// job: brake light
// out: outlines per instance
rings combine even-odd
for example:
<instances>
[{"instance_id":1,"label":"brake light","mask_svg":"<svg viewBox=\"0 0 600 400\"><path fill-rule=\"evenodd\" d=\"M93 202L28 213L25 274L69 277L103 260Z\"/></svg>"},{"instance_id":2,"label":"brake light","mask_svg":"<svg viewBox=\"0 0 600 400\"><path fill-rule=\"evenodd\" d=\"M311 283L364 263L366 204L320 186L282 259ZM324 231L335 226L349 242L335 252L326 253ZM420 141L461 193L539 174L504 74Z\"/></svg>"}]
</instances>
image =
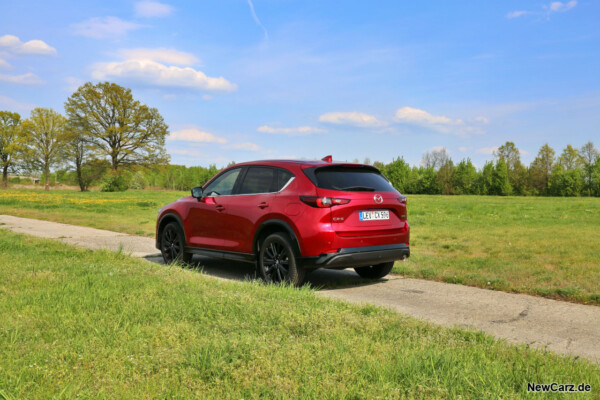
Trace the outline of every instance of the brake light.
<instances>
[{"instance_id":1,"label":"brake light","mask_svg":"<svg viewBox=\"0 0 600 400\"><path fill-rule=\"evenodd\" d=\"M328 208L337 205L349 204L350 199L337 198L324 197L312 196L300 196L300 200L306 204L312 207L321 208Z\"/></svg>"},{"instance_id":2,"label":"brake light","mask_svg":"<svg viewBox=\"0 0 600 400\"><path fill-rule=\"evenodd\" d=\"M398 199L398 201L402 204L406 205L407 203L407 197L405 196L400 196Z\"/></svg>"}]
</instances>

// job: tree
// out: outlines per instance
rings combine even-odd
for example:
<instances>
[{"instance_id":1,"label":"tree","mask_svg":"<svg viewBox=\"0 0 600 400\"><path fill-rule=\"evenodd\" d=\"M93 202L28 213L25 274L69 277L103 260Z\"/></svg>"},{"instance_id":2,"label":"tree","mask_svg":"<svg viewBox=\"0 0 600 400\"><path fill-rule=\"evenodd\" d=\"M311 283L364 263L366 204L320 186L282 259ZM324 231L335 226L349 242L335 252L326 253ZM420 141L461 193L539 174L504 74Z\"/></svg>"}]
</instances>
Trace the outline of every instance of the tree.
<instances>
[{"instance_id":1,"label":"tree","mask_svg":"<svg viewBox=\"0 0 600 400\"><path fill-rule=\"evenodd\" d=\"M476 186L478 175L477 170L468 157L465 161L464 158L456 167L454 171L454 187L457 194L476 194L477 190Z\"/></svg>"},{"instance_id":2,"label":"tree","mask_svg":"<svg viewBox=\"0 0 600 400\"><path fill-rule=\"evenodd\" d=\"M585 190L588 195L592 195L593 191L593 180L594 168L596 161L600 155L598 151L595 147L593 143L590 141L579 150L583 163L584 173L585 186Z\"/></svg>"},{"instance_id":3,"label":"tree","mask_svg":"<svg viewBox=\"0 0 600 400\"><path fill-rule=\"evenodd\" d=\"M410 172L410 166L405 162L403 158L397 158L387 165L385 169L385 173L387 177L395 188L399 191L403 193L407 191L408 185L408 180Z\"/></svg>"},{"instance_id":4,"label":"tree","mask_svg":"<svg viewBox=\"0 0 600 400\"><path fill-rule=\"evenodd\" d=\"M530 180L532 187L542 194L548 194L549 186L549 179L554 168L555 160L555 152L548 144L544 144L540 149L537 156L530 166Z\"/></svg>"},{"instance_id":5,"label":"tree","mask_svg":"<svg viewBox=\"0 0 600 400\"><path fill-rule=\"evenodd\" d=\"M509 196L512 192L512 188L508 176L508 169L506 164L502 158L497 160L492 176L492 181L490 189L490 194L493 194L503 196Z\"/></svg>"},{"instance_id":6,"label":"tree","mask_svg":"<svg viewBox=\"0 0 600 400\"><path fill-rule=\"evenodd\" d=\"M494 165L492 161L487 161L484 165L478 180L477 185L477 193L481 195L488 195L493 194L492 189L494 170Z\"/></svg>"},{"instance_id":7,"label":"tree","mask_svg":"<svg viewBox=\"0 0 600 400\"><path fill-rule=\"evenodd\" d=\"M560 166L562 165L557 165L553 171L549 183L549 193L556 196L567 196L571 197L580 195L584 184L582 172L580 169L565 169Z\"/></svg>"},{"instance_id":8,"label":"tree","mask_svg":"<svg viewBox=\"0 0 600 400\"><path fill-rule=\"evenodd\" d=\"M577 149L573 148L571 145L567 145L567 146L563 151L558 161L559 165L565 170L572 170L579 169L583 166L583 161Z\"/></svg>"},{"instance_id":9,"label":"tree","mask_svg":"<svg viewBox=\"0 0 600 400\"><path fill-rule=\"evenodd\" d=\"M592 167L592 183L591 187L592 195L599 197L600 197L600 157L597 157L595 162Z\"/></svg>"},{"instance_id":10,"label":"tree","mask_svg":"<svg viewBox=\"0 0 600 400\"><path fill-rule=\"evenodd\" d=\"M2 168L2 187L7 189L8 183L8 172L15 164L16 156L24 149L25 139L21 127L20 115L17 113L6 111L0 111L0 165Z\"/></svg>"},{"instance_id":11,"label":"tree","mask_svg":"<svg viewBox=\"0 0 600 400\"><path fill-rule=\"evenodd\" d=\"M108 158L114 171L124 166L139 165L150 165L167 163L169 159L165 149L165 138L168 134L168 127L156 108L151 108L134 99L131 90L113 83L104 82L94 85L88 82L76 90L66 102L65 108L69 121L83 128L88 134L88 141L99 154Z\"/></svg>"},{"instance_id":12,"label":"tree","mask_svg":"<svg viewBox=\"0 0 600 400\"><path fill-rule=\"evenodd\" d=\"M514 194L523 195L527 192L527 170L520 160L520 152L513 142L507 141L504 145L500 146L495 153L496 158L503 160L507 167L508 175L511 186L514 190Z\"/></svg>"},{"instance_id":13,"label":"tree","mask_svg":"<svg viewBox=\"0 0 600 400\"><path fill-rule=\"evenodd\" d=\"M90 148L84 126L74 121L68 121L66 129L68 137L67 143L65 147L65 154L75 166L77 181L81 191L87 191L90 184L93 178L88 168L87 170L84 166L87 162L90 154Z\"/></svg>"},{"instance_id":14,"label":"tree","mask_svg":"<svg viewBox=\"0 0 600 400\"><path fill-rule=\"evenodd\" d=\"M49 180L50 168L61 160L62 152L68 139L68 134L65 129L66 119L60 114L51 109L45 108L36 108L31 111L31 115L29 119L23 122L23 127L26 137L28 149L26 155L28 164L36 170L42 170L45 175L45 190L49 191Z\"/></svg>"},{"instance_id":15,"label":"tree","mask_svg":"<svg viewBox=\"0 0 600 400\"><path fill-rule=\"evenodd\" d=\"M448 162L450 158L446 149L446 148L442 147L442 148L429 151L425 152L422 157L421 164L426 168L431 168L436 171Z\"/></svg>"},{"instance_id":16,"label":"tree","mask_svg":"<svg viewBox=\"0 0 600 400\"><path fill-rule=\"evenodd\" d=\"M445 164L441 166L437 172L436 179L438 185L441 191L441 193L447 195L455 193L454 186L454 165L451 159L450 158Z\"/></svg>"}]
</instances>

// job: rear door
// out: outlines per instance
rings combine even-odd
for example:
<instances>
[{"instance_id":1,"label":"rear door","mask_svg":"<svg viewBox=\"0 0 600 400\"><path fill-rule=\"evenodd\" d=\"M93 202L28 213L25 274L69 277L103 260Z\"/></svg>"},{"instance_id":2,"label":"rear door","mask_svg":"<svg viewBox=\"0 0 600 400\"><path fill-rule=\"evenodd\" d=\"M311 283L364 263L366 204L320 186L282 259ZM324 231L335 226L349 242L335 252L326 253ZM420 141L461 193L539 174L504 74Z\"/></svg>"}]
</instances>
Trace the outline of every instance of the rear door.
<instances>
[{"instance_id":1,"label":"rear door","mask_svg":"<svg viewBox=\"0 0 600 400\"><path fill-rule=\"evenodd\" d=\"M334 231L341 237L381 235L398 233L403 229L406 218L406 205L400 201L401 195L376 168L365 166L344 166L336 165L316 168L313 175L316 182L318 196L347 199L351 200L346 204L336 205L331 208L331 220Z\"/></svg>"}]
</instances>

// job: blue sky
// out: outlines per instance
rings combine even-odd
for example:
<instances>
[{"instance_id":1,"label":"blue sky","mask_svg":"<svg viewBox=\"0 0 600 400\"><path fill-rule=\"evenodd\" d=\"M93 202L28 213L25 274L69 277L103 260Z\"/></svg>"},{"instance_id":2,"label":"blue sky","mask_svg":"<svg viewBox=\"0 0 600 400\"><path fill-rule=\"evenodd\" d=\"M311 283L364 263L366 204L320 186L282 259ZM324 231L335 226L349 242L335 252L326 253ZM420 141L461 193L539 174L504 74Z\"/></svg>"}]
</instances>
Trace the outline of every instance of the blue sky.
<instances>
[{"instance_id":1,"label":"blue sky","mask_svg":"<svg viewBox=\"0 0 600 400\"><path fill-rule=\"evenodd\" d=\"M387 162L399 156L416 165L425 151L444 146L455 161L469 157L480 167L504 141L513 140L522 151L522 158L528 164L546 141L559 152L569 143L578 147L591 140L600 146L600 1L415 1L339 2L267 0L174 1L65 1L37 2L22 0L0 2L0 109L16 110L26 117L33 106L51 107L64 113L63 103L77 86L87 81L110 80L131 88L136 98L160 110L172 132L166 144L173 163L191 165L224 164L264 158L320 158L331 153L336 160L369 159Z\"/></svg>"}]
</instances>

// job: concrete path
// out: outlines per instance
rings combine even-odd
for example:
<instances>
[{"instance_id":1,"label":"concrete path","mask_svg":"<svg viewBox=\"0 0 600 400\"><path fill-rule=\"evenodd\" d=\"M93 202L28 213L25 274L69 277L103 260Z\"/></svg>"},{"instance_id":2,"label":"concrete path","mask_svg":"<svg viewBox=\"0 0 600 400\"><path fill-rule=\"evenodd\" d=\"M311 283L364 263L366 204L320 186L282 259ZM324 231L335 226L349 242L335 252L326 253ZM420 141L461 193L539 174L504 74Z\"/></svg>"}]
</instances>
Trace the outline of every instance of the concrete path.
<instances>
[{"instance_id":1,"label":"concrete path","mask_svg":"<svg viewBox=\"0 0 600 400\"><path fill-rule=\"evenodd\" d=\"M406 279L392 274L387 279L376 281L362 280L351 270L339 271L319 270L309 274L308 281L314 286L323 288L317 292L324 296L359 303L370 303L382 306L441 325L466 327L483 331L513 343L523 343L560 353L580 356L600 363L600 307L562 302L531 296L506 293L458 285L415 279ZM64 242L93 249L104 248L117 251L119 247L135 256L158 262L163 262L154 246L154 239L71 225L0 215L0 227L27 234L60 240ZM255 271L252 265L194 256L194 263L206 274L224 279L239 280L256 278Z\"/></svg>"}]
</instances>

